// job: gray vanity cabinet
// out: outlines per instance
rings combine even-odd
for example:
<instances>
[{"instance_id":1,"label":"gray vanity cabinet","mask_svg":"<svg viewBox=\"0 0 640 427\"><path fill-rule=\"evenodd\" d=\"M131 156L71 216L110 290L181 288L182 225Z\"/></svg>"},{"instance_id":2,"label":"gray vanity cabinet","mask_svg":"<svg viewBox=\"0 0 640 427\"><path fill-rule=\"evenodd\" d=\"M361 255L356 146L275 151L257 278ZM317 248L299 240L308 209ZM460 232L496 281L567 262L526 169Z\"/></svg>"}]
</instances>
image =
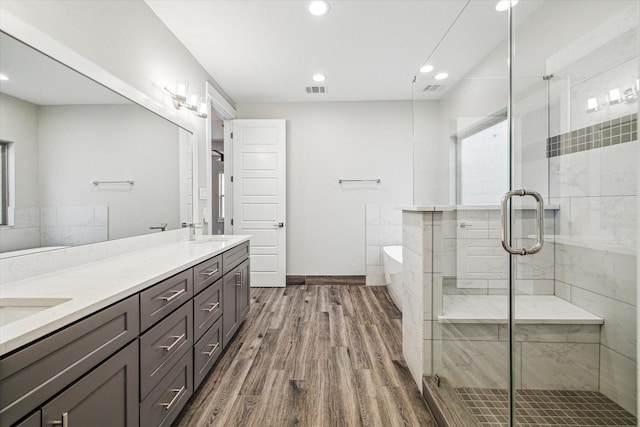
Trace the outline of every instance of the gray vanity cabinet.
<instances>
[{"instance_id":1,"label":"gray vanity cabinet","mask_svg":"<svg viewBox=\"0 0 640 427\"><path fill-rule=\"evenodd\" d=\"M223 332L223 347L225 348L232 339L242 322L246 317L249 307L249 284L250 280L249 267L249 260L245 259L241 264L230 270L223 276L223 322L222 326Z\"/></svg>"},{"instance_id":2,"label":"gray vanity cabinet","mask_svg":"<svg viewBox=\"0 0 640 427\"><path fill-rule=\"evenodd\" d=\"M106 361L45 405L42 409L42 426L80 426L103 427L121 426L132 427L139 426L138 381L138 347L137 342L133 342Z\"/></svg>"},{"instance_id":3,"label":"gray vanity cabinet","mask_svg":"<svg viewBox=\"0 0 640 427\"><path fill-rule=\"evenodd\" d=\"M32 344L0 359L0 427L11 425L36 409L42 404L91 370L127 344L136 339L139 334L139 310L138 295L134 295L83 319ZM108 400L102 404L108 408L114 400Z\"/></svg>"}]
</instances>

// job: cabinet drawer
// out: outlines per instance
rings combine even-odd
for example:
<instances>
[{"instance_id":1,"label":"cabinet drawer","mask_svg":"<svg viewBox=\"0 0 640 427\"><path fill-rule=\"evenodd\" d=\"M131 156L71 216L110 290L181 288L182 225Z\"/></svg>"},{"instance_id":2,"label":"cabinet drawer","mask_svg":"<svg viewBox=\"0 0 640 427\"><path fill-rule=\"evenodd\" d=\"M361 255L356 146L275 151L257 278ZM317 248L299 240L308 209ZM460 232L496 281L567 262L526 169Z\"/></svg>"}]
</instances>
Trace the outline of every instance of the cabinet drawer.
<instances>
[{"instance_id":1,"label":"cabinet drawer","mask_svg":"<svg viewBox=\"0 0 640 427\"><path fill-rule=\"evenodd\" d=\"M193 369L192 354L190 350L184 355L174 367L158 384L140 404L140 415L141 425L147 427L166 426L170 426L193 393Z\"/></svg>"},{"instance_id":2,"label":"cabinet drawer","mask_svg":"<svg viewBox=\"0 0 640 427\"><path fill-rule=\"evenodd\" d=\"M41 427L41 413L39 410L33 414L26 419L16 425L15 427Z\"/></svg>"},{"instance_id":3,"label":"cabinet drawer","mask_svg":"<svg viewBox=\"0 0 640 427\"><path fill-rule=\"evenodd\" d=\"M223 260L223 275L230 271L234 269L236 266L249 257L249 241L242 244L225 252L222 254Z\"/></svg>"},{"instance_id":4,"label":"cabinet drawer","mask_svg":"<svg viewBox=\"0 0 640 427\"><path fill-rule=\"evenodd\" d=\"M216 361L219 357L222 351L222 318L219 318L213 325L194 346L194 390L197 389Z\"/></svg>"},{"instance_id":5,"label":"cabinet drawer","mask_svg":"<svg viewBox=\"0 0 640 427\"><path fill-rule=\"evenodd\" d=\"M140 293L140 304L141 330L144 331L190 299L193 295L193 271L189 269L163 281Z\"/></svg>"},{"instance_id":6,"label":"cabinet drawer","mask_svg":"<svg viewBox=\"0 0 640 427\"><path fill-rule=\"evenodd\" d=\"M172 368L178 360L193 344L193 322L192 303L188 302L148 331L140 339L140 370L141 384L140 388L141 398L145 397L150 391Z\"/></svg>"},{"instance_id":7,"label":"cabinet drawer","mask_svg":"<svg viewBox=\"0 0 640 427\"><path fill-rule=\"evenodd\" d=\"M219 255L197 265L193 268L194 282L194 294L197 294L222 277L222 255Z\"/></svg>"},{"instance_id":8,"label":"cabinet drawer","mask_svg":"<svg viewBox=\"0 0 640 427\"><path fill-rule=\"evenodd\" d=\"M222 313L222 281L220 280L198 295L194 299L194 341L197 341L214 322L219 318Z\"/></svg>"},{"instance_id":9,"label":"cabinet drawer","mask_svg":"<svg viewBox=\"0 0 640 427\"><path fill-rule=\"evenodd\" d=\"M137 427L139 423L138 380L138 342L133 342L56 397L42 408L42 416L43 426L64 425L68 423L72 425L98 427Z\"/></svg>"},{"instance_id":10,"label":"cabinet drawer","mask_svg":"<svg viewBox=\"0 0 640 427\"><path fill-rule=\"evenodd\" d=\"M31 412L48 399L70 384L139 335L139 298L135 295L73 324L39 341L0 360L0 387L1 393L0 426L10 425Z\"/></svg>"}]
</instances>

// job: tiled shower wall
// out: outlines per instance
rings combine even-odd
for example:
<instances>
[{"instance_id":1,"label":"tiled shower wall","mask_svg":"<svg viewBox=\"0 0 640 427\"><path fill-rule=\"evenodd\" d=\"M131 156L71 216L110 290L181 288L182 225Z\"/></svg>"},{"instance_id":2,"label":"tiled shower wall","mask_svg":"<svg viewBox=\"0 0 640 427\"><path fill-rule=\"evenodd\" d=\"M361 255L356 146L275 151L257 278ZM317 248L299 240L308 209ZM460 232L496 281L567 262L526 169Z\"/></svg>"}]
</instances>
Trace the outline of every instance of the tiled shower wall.
<instances>
[{"instance_id":1,"label":"tiled shower wall","mask_svg":"<svg viewBox=\"0 0 640 427\"><path fill-rule=\"evenodd\" d=\"M366 284L373 286L381 286L386 284L384 276L382 249L385 246L402 246L402 212L393 206L383 205L366 205L365 209L366 221L365 239L366 249Z\"/></svg>"},{"instance_id":2,"label":"tiled shower wall","mask_svg":"<svg viewBox=\"0 0 640 427\"><path fill-rule=\"evenodd\" d=\"M639 144L636 140L618 144L595 148L550 158L550 202L561 205L557 215L556 265L555 288L556 295L605 319L601 332L600 359L600 391L636 415L636 308L637 184Z\"/></svg>"}]
</instances>

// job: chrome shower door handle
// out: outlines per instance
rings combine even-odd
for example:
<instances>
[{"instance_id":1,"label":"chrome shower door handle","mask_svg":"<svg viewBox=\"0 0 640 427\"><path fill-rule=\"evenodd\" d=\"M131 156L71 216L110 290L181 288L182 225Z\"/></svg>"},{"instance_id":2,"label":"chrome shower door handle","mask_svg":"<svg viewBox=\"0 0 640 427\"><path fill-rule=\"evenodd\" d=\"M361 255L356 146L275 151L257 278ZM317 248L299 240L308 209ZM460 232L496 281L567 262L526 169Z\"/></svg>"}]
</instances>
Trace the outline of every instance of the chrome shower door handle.
<instances>
[{"instance_id":1,"label":"chrome shower door handle","mask_svg":"<svg viewBox=\"0 0 640 427\"><path fill-rule=\"evenodd\" d=\"M501 200L502 226L502 245L505 250L511 254L518 255L527 255L534 254L540 251L544 244L544 204L542 196L536 191L520 189L521 190L513 190L505 193ZM536 242L534 246L530 248L515 248L511 247L508 241L510 228L508 212L508 201L514 196L532 196L536 201L536 219L537 227Z\"/></svg>"}]
</instances>

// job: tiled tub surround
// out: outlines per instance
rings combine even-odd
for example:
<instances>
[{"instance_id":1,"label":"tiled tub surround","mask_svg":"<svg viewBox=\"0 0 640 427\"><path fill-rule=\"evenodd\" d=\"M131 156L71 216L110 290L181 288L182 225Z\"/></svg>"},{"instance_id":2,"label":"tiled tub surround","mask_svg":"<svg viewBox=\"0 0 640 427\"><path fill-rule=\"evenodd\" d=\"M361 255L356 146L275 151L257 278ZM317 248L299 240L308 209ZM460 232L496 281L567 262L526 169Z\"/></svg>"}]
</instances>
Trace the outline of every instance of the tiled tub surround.
<instances>
[{"instance_id":1,"label":"tiled tub surround","mask_svg":"<svg viewBox=\"0 0 640 427\"><path fill-rule=\"evenodd\" d=\"M15 208L13 213L15 225L0 227L0 252L4 252L41 247L60 246L74 246L105 241L109 239L108 206L75 206L73 207L21 207Z\"/></svg>"},{"instance_id":2,"label":"tiled tub surround","mask_svg":"<svg viewBox=\"0 0 640 427\"><path fill-rule=\"evenodd\" d=\"M366 284L376 286L385 286L385 282L383 266L383 259L382 248L385 246L398 246L402 245L402 212L398 210L395 206L377 205L366 205L365 209L366 223L365 237L366 251Z\"/></svg>"},{"instance_id":3,"label":"tiled tub surround","mask_svg":"<svg viewBox=\"0 0 640 427\"><path fill-rule=\"evenodd\" d=\"M121 255L105 257L98 261L79 264L63 270L60 266L46 274L31 274L21 280L12 280L3 274L5 270L17 265L13 259L0 260L0 269L3 273L0 291L3 299L49 299L64 300L57 305L14 321L3 317L0 321L0 355L7 353L129 296L151 285L193 266L249 239L249 236L199 236L196 241L176 241L150 246ZM64 256L68 248L44 254L38 254L22 257L22 266L31 262L35 264L49 255ZM74 249L89 251L91 245Z\"/></svg>"},{"instance_id":4,"label":"tiled tub surround","mask_svg":"<svg viewBox=\"0 0 640 427\"><path fill-rule=\"evenodd\" d=\"M552 137L547 139L547 157L550 158L568 154L626 143L633 141L637 141L637 113L624 116Z\"/></svg>"}]
</instances>

